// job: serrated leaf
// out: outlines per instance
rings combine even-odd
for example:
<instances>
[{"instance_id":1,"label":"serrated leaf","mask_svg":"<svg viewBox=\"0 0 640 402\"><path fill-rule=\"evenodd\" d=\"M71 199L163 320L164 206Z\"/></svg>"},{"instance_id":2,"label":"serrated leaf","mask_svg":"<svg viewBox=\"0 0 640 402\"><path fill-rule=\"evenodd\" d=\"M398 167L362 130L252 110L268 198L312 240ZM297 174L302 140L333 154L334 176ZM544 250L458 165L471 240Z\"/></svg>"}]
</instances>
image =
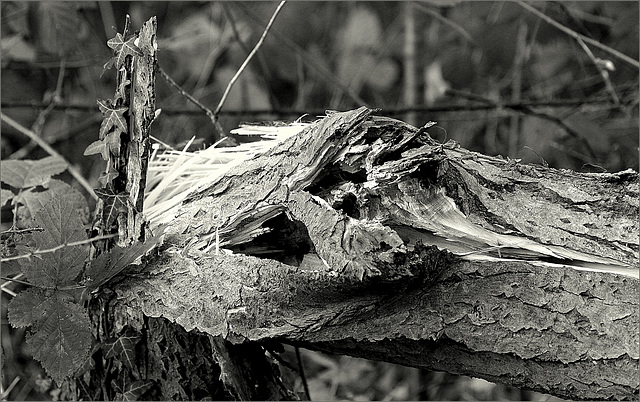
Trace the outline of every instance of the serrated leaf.
<instances>
[{"instance_id":1,"label":"serrated leaf","mask_svg":"<svg viewBox=\"0 0 640 402\"><path fill-rule=\"evenodd\" d=\"M91 261L91 266L85 271L85 284L90 288L96 289L118 274L129 265L134 264L137 260L162 243L164 230L161 226L158 230L158 235L152 237L141 243L139 242L125 248L116 246L108 252L100 255L95 259Z\"/></svg>"},{"instance_id":2,"label":"serrated leaf","mask_svg":"<svg viewBox=\"0 0 640 402\"><path fill-rule=\"evenodd\" d=\"M21 189L39 185L46 185L52 176L60 173L67 169L68 165L62 158L51 156L38 160L10 160L2 162L2 168L0 171L0 180L6 184L15 188Z\"/></svg>"},{"instance_id":3,"label":"serrated leaf","mask_svg":"<svg viewBox=\"0 0 640 402\"><path fill-rule=\"evenodd\" d=\"M87 237L80 217L67 196L60 196L54 198L41 209L35 213L32 226L42 228L42 231L34 232L32 236L36 249L42 250L73 242L81 241L87 239ZM54 252L37 255L28 260L21 260L23 271L33 286L46 287L53 287L67 284L75 279L83 268L84 262L88 255L88 249L84 246L74 246L70 247L64 247Z\"/></svg>"},{"instance_id":4,"label":"serrated leaf","mask_svg":"<svg viewBox=\"0 0 640 402\"><path fill-rule=\"evenodd\" d=\"M127 56L142 55L142 52L134 42L135 42L136 37L133 35L125 40L122 34L117 33L115 37L107 41L107 45L114 50L114 62L116 69L119 69L124 63Z\"/></svg>"},{"instance_id":5,"label":"serrated leaf","mask_svg":"<svg viewBox=\"0 0 640 402\"><path fill-rule=\"evenodd\" d=\"M32 325L45 316L50 309L52 304L52 300L43 289L35 288L32 287L22 291L15 296L8 305L8 319L11 325L15 328L19 328Z\"/></svg>"},{"instance_id":6,"label":"serrated leaf","mask_svg":"<svg viewBox=\"0 0 640 402\"><path fill-rule=\"evenodd\" d=\"M36 187L23 192L19 195L20 201L27 207L32 217L39 210L56 198L63 197L65 203L69 203L73 207L76 212L86 223L89 217L88 205L83 195L66 183L60 180L51 179L47 191L38 191Z\"/></svg>"},{"instance_id":7,"label":"serrated leaf","mask_svg":"<svg viewBox=\"0 0 640 402\"><path fill-rule=\"evenodd\" d=\"M131 370L136 370L136 357L135 348L141 338L140 336L123 335L115 339L107 340L102 347L106 358L115 357L119 359L123 364Z\"/></svg>"},{"instance_id":8,"label":"serrated leaf","mask_svg":"<svg viewBox=\"0 0 640 402\"><path fill-rule=\"evenodd\" d=\"M14 260L6 262L2 262L2 272L3 276L10 276L15 275L22 272L21 266L20 265L18 261Z\"/></svg>"},{"instance_id":9,"label":"serrated leaf","mask_svg":"<svg viewBox=\"0 0 640 402\"><path fill-rule=\"evenodd\" d=\"M115 126L115 133L128 132L128 125L124 113L129 109L126 107L117 107L112 104L110 100L98 100L97 102L100 110L104 116L99 133L99 138L104 139ZM119 143L119 136L118 138L118 145Z\"/></svg>"},{"instance_id":10,"label":"serrated leaf","mask_svg":"<svg viewBox=\"0 0 640 402\"><path fill-rule=\"evenodd\" d=\"M97 140L92 143L84 150L83 155L88 156L96 154L101 154L102 158L106 161L109 159L109 155L108 148L104 140Z\"/></svg>"},{"instance_id":11,"label":"serrated leaf","mask_svg":"<svg viewBox=\"0 0 640 402\"><path fill-rule=\"evenodd\" d=\"M73 375L77 370L85 364L91 344L91 324L88 316L84 308L75 302L71 301L72 297L64 292L56 291L48 299L50 303L47 314L34 325L32 333L27 336L26 341L31 350L33 357L40 361L47 373L60 385L65 377Z\"/></svg>"},{"instance_id":12,"label":"serrated leaf","mask_svg":"<svg viewBox=\"0 0 640 402\"><path fill-rule=\"evenodd\" d=\"M122 395L122 401L136 401L148 390L155 384L152 380L138 380L140 381L135 381L125 387L125 391Z\"/></svg>"}]
</instances>

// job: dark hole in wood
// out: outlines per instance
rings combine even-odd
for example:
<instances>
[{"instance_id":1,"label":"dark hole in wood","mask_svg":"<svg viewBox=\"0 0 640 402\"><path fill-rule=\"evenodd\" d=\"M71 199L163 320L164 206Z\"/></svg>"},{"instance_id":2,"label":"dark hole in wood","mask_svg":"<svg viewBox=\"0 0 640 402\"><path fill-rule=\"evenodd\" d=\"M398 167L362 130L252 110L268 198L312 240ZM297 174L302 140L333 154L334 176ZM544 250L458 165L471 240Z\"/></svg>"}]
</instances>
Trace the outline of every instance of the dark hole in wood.
<instances>
[{"instance_id":1,"label":"dark hole in wood","mask_svg":"<svg viewBox=\"0 0 640 402\"><path fill-rule=\"evenodd\" d=\"M307 186L304 190L314 195L322 197L326 199L325 195L328 195L331 190L336 188L342 184L349 182L356 184L365 182L367 178L366 172L363 168L354 172L349 172L334 164L324 169L309 186Z\"/></svg>"},{"instance_id":2,"label":"dark hole in wood","mask_svg":"<svg viewBox=\"0 0 640 402\"><path fill-rule=\"evenodd\" d=\"M286 214L283 213L263 223L263 227L269 228L269 232L256 237L253 241L232 247L231 250L236 253L240 253L257 257L273 259L286 264L298 267L306 253L315 253L315 249L305 226L299 221L290 219Z\"/></svg>"}]
</instances>

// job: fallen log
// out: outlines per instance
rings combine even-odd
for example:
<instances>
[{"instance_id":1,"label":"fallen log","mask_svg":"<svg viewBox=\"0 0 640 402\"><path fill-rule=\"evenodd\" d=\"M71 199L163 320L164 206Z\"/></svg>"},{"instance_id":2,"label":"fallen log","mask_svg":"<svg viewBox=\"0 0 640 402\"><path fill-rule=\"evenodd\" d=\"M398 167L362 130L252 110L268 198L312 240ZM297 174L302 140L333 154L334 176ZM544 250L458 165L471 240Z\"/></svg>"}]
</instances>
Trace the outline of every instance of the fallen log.
<instances>
[{"instance_id":1,"label":"fallen log","mask_svg":"<svg viewBox=\"0 0 640 402\"><path fill-rule=\"evenodd\" d=\"M119 315L120 329L127 325L141 331L146 321L161 317L184 329L209 336L216 361L229 367L235 359L225 358L225 348L267 342L281 342L312 349L473 376L571 399L637 399L640 386L638 378L638 174L630 170L617 173L585 174L530 165L467 151L452 141L441 145L427 134L428 125L419 129L394 119L375 116L370 109L364 108L330 115L268 151L242 163L191 196L168 218L164 248L137 276L124 279L116 288L111 311ZM278 390L276 376L266 380L260 393L238 384L232 370L221 371L230 393L240 399L292 397ZM147 373L162 370L148 361Z\"/></svg>"}]
</instances>

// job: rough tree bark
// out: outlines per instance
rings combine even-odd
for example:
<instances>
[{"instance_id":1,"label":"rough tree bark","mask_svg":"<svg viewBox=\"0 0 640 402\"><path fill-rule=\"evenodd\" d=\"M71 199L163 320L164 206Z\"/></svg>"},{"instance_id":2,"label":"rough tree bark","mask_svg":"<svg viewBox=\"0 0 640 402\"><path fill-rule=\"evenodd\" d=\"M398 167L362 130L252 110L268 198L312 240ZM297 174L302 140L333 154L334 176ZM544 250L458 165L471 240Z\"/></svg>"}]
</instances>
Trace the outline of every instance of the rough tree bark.
<instances>
[{"instance_id":1,"label":"rough tree bark","mask_svg":"<svg viewBox=\"0 0 640 402\"><path fill-rule=\"evenodd\" d=\"M331 114L270 151L239 166L187 201L166 230L165 246L134 276L126 277L114 290L115 297L103 300L118 323L111 334L132 330L144 334L146 357L143 364L147 378L160 380L154 395L170 399L190 397L199 384L186 382L184 364L214 377L219 375L233 397L246 399L291 398L278 381L277 374L264 374L269 366L259 342L283 342L307 348L474 376L572 399L638 399L638 173L629 170L612 174L585 174L530 165L470 152L451 142L442 145L432 140L425 131L392 119L374 116L368 108L348 112ZM189 349L184 340L172 346L168 333L177 333L200 346Z\"/></svg>"}]
</instances>

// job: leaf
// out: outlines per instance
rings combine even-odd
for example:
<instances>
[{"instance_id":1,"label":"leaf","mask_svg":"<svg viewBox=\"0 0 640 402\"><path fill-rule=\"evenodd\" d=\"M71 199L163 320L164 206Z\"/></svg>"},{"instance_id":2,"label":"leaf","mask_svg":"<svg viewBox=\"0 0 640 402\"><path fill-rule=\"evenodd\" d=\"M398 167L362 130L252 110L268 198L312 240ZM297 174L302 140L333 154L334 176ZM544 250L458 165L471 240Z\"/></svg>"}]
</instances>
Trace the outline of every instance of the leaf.
<instances>
[{"instance_id":1,"label":"leaf","mask_svg":"<svg viewBox=\"0 0 640 402\"><path fill-rule=\"evenodd\" d=\"M106 188L113 180L119 176L119 172L111 166L109 166L109 168L107 172L103 172L99 177L99 179L98 179L102 186Z\"/></svg>"},{"instance_id":2,"label":"leaf","mask_svg":"<svg viewBox=\"0 0 640 402\"><path fill-rule=\"evenodd\" d=\"M44 231L34 232L32 236L36 248L42 250L73 242L88 239L80 217L67 196L55 197L41 209L35 213L33 225L42 228ZM41 287L53 287L63 285L73 281L81 271L88 254L88 249L84 246L74 246L70 247L64 247L54 252L37 255L29 260L21 260L22 270L33 285Z\"/></svg>"},{"instance_id":3,"label":"leaf","mask_svg":"<svg viewBox=\"0 0 640 402\"><path fill-rule=\"evenodd\" d=\"M51 297L46 298L44 302L46 314L36 322L31 333L27 336L26 341L32 352L33 357L40 361L48 374L60 385L65 377L72 375L85 364L91 344L91 324L84 308L78 304L72 301L72 296L65 292L55 291Z\"/></svg>"},{"instance_id":4,"label":"leaf","mask_svg":"<svg viewBox=\"0 0 640 402\"><path fill-rule=\"evenodd\" d=\"M102 346L105 358L115 357L131 370L136 370L136 357L135 348L142 337L138 335L123 335L115 339L106 340Z\"/></svg>"},{"instance_id":5,"label":"leaf","mask_svg":"<svg viewBox=\"0 0 640 402\"><path fill-rule=\"evenodd\" d=\"M108 100L97 100L98 106L104 117L101 126L99 134L100 139L104 139L111 130L111 129L115 127L117 132L128 132L128 125L124 113L129 109L126 107L117 107L112 104L111 100L107 99Z\"/></svg>"},{"instance_id":6,"label":"leaf","mask_svg":"<svg viewBox=\"0 0 640 402\"><path fill-rule=\"evenodd\" d=\"M0 189L0 207L4 206L7 202L12 200L15 195L12 191L4 189ZM3 168L4 170L4 166L3 164Z\"/></svg>"},{"instance_id":7,"label":"leaf","mask_svg":"<svg viewBox=\"0 0 640 402\"><path fill-rule=\"evenodd\" d=\"M10 276L18 274L22 272L22 271L21 267L18 261L14 260L6 262L2 262L2 275L5 276Z\"/></svg>"},{"instance_id":8,"label":"leaf","mask_svg":"<svg viewBox=\"0 0 640 402\"><path fill-rule=\"evenodd\" d=\"M96 154L101 154L103 159L103 160L107 161L109 158L108 148L104 140L97 140L92 143L84 150L83 155L88 156Z\"/></svg>"},{"instance_id":9,"label":"leaf","mask_svg":"<svg viewBox=\"0 0 640 402\"><path fill-rule=\"evenodd\" d=\"M106 135L104 141L108 148L111 154L117 157L120 152L120 134L123 132L116 131L112 131Z\"/></svg>"},{"instance_id":10,"label":"leaf","mask_svg":"<svg viewBox=\"0 0 640 402\"><path fill-rule=\"evenodd\" d=\"M96 289L118 274L129 265L134 264L136 260L147 254L150 251L161 244L164 236L164 225L158 228L158 234L148 239L144 242L139 242L125 248L116 246L108 252L100 255L95 259L91 261L91 266L85 271L85 283L88 288Z\"/></svg>"},{"instance_id":11,"label":"leaf","mask_svg":"<svg viewBox=\"0 0 640 402\"><path fill-rule=\"evenodd\" d=\"M0 180L6 184L15 188L21 189L39 185L45 186L51 177L62 172L69 166L62 158L50 156L39 160L10 160L2 162L2 168L0 171Z\"/></svg>"},{"instance_id":12,"label":"leaf","mask_svg":"<svg viewBox=\"0 0 640 402\"><path fill-rule=\"evenodd\" d=\"M124 63L127 56L141 56L142 52L135 43L136 37L135 35L130 36L126 41L121 33L117 33L115 37L107 41L107 45L114 50L114 62L116 69L119 69Z\"/></svg>"},{"instance_id":13,"label":"leaf","mask_svg":"<svg viewBox=\"0 0 640 402\"><path fill-rule=\"evenodd\" d=\"M107 228L111 227L115 222L120 212L121 213L126 213L128 209L127 208L130 202L128 196L129 196L126 192L122 192L115 194L111 189L96 189L95 192L103 201L103 205L102 218L103 222Z\"/></svg>"},{"instance_id":14,"label":"leaf","mask_svg":"<svg viewBox=\"0 0 640 402\"><path fill-rule=\"evenodd\" d=\"M126 87L130 85L131 84L131 80L127 79L123 80L122 80L118 86L118 88L114 97L114 101L117 103L120 99L123 101L125 100L126 92Z\"/></svg>"},{"instance_id":15,"label":"leaf","mask_svg":"<svg viewBox=\"0 0 640 402\"><path fill-rule=\"evenodd\" d=\"M19 194L18 200L25 205L32 216L39 210L56 198L60 197L64 197L64 202L70 204L76 212L82 219L85 224L89 219L89 211L87 202L83 195L66 183L60 180L51 179L49 183L49 188L45 191L38 191L37 188L32 188Z\"/></svg>"},{"instance_id":16,"label":"leaf","mask_svg":"<svg viewBox=\"0 0 640 402\"><path fill-rule=\"evenodd\" d=\"M152 380L138 380L140 381L135 381L125 387L125 391L122 396L122 400L127 401L135 401L139 398L148 390L155 384Z\"/></svg>"},{"instance_id":17,"label":"leaf","mask_svg":"<svg viewBox=\"0 0 640 402\"><path fill-rule=\"evenodd\" d=\"M44 317L47 313L47 309L50 309L51 301L43 289L33 287L22 291L15 296L8 305L8 319L11 325L16 328L26 327L32 325Z\"/></svg>"}]
</instances>

